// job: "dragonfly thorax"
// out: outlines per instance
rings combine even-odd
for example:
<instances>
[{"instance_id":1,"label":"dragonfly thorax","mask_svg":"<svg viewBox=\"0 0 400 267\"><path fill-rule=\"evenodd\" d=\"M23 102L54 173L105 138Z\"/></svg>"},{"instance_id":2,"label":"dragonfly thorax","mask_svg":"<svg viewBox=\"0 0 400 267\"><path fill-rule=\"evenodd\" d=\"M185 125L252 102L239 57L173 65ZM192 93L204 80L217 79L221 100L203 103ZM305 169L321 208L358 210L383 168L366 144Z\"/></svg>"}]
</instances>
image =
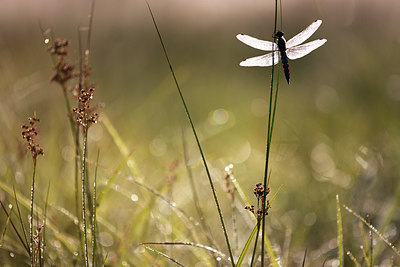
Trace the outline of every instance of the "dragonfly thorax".
<instances>
[{"instance_id":1,"label":"dragonfly thorax","mask_svg":"<svg viewBox=\"0 0 400 267\"><path fill-rule=\"evenodd\" d=\"M286 52L286 41L284 37L283 38L284 33L282 31L278 31L275 36L278 38L277 41L278 48L282 54L285 50Z\"/></svg>"}]
</instances>

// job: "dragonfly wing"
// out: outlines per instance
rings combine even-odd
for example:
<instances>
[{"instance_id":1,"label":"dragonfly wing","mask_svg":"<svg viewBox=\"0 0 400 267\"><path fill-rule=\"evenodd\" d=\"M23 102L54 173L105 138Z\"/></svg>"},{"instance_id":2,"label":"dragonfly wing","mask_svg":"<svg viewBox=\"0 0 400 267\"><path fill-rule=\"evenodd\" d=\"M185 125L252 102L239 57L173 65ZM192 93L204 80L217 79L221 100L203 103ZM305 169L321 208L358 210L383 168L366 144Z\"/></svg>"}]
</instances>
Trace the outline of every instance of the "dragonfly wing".
<instances>
[{"instance_id":1,"label":"dragonfly wing","mask_svg":"<svg viewBox=\"0 0 400 267\"><path fill-rule=\"evenodd\" d=\"M249 67L254 66L265 67L274 65L278 63L279 61L279 51L275 51L275 52L260 56L249 58L241 62L240 61L240 66L244 66Z\"/></svg>"},{"instance_id":2,"label":"dragonfly wing","mask_svg":"<svg viewBox=\"0 0 400 267\"><path fill-rule=\"evenodd\" d=\"M322 21L320 20L316 20L304 30L286 42L286 47L288 48L293 47L302 43L308 39L320 26L322 23Z\"/></svg>"},{"instance_id":3,"label":"dragonfly wing","mask_svg":"<svg viewBox=\"0 0 400 267\"><path fill-rule=\"evenodd\" d=\"M305 44L294 47L288 48L286 52L289 59L293 60L299 58L300 58L308 54L314 50L326 43L328 41L325 39L320 39Z\"/></svg>"},{"instance_id":4,"label":"dragonfly wing","mask_svg":"<svg viewBox=\"0 0 400 267\"><path fill-rule=\"evenodd\" d=\"M275 43L268 41L261 40L247 35L241 34L236 35L237 39L246 44L254 48L265 51L273 51L277 50L277 46Z\"/></svg>"}]
</instances>

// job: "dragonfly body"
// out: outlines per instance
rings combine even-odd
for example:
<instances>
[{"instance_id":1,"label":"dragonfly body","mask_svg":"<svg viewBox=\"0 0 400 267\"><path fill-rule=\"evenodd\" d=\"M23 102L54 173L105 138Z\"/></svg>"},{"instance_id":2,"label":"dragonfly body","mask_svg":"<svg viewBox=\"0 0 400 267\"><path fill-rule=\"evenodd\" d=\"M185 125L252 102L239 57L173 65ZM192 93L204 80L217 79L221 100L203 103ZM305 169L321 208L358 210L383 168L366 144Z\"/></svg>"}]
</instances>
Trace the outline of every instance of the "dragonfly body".
<instances>
[{"instance_id":1,"label":"dragonfly body","mask_svg":"<svg viewBox=\"0 0 400 267\"><path fill-rule=\"evenodd\" d=\"M328 40L324 39L319 39L305 44L301 44L305 41L318 29L322 22L321 20L316 20L304 30L292 38L286 41L283 36L283 32L279 31L276 33L277 43L262 40L243 34L238 34L237 37L240 41L254 48L265 51L273 51L270 53L260 56L249 58L239 63L242 66L258 66L262 67L271 66L278 63L280 57L287 82L289 83L290 78L289 65L288 61L303 57L324 44Z\"/></svg>"},{"instance_id":2,"label":"dragonfly body","mask_svg":"<svg viewBox=\"0 0 400 267\"><path fill-rule=\"evenodd\" d=\"M289 66L288 57L286 53L286 41L283 36L284 34L283 32L279 31L276 34L277 39L277 43L281 58L282 64L284 71L285 77L287 81L288 85L289 83L290 77L290 73Z\"/></svg>"}]
</instances>

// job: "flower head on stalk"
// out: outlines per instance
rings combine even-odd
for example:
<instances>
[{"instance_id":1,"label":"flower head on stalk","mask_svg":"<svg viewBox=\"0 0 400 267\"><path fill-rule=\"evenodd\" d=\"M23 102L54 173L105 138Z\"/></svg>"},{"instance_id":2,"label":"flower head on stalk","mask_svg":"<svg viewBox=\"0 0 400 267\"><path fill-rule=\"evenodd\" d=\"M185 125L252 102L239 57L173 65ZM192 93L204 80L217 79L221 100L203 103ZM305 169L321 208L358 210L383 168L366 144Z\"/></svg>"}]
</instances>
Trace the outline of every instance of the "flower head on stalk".
<instances>
[{"instance_id":1,"label":"flower head on stalk","mask_svg":"<svg viewBox=\"0 0 400 267\"><path fill-rule=\"evenodd\" d=\"M27 144L27 149L31 152L34 165L36 165L36 160L37 156L42 155L44 155L44 150L42 149L37 141L38 131L37 125L40 120L40 119L36 117L36 113L33 117L28 117L29 123L30 124L26 125L22 125L22 138L26 140L28 145Z\"/></svg>"}]
</instances>

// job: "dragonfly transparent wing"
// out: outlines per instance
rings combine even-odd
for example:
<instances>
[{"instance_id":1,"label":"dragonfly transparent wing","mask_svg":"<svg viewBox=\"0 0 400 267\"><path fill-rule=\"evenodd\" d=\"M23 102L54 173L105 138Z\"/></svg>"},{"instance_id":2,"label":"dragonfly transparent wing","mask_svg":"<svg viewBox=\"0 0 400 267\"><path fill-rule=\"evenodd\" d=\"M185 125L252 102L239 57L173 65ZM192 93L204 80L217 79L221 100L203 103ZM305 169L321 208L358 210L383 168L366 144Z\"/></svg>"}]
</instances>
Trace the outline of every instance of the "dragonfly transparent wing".
<instances>
[{"instance_id":1,"label":"dragonfly transparent wing","mask_svg":"<svg viewBox=\"0 0 400 267\"><path fill-rule=\"evenodd\" d=\"M277 50L277 46L275 43L268 41L261 40L247 35L241 34L236 35L237 39L246 44L254 48L265 51L273 51Z\"/></svg>"},{"instance_id":2,"label":"dragonfly transparent wing","mask_svg":"<svg viewBox=\"0 0 400 267\"><path fill-rule=\"evenodd\" d=\"M299 58L300 58L308 54L314 50L326 43L328 41L325 39L320 39L305 44L294 47L288 48L286 52L289 59L293 60Z\"/></svg>"},{"instance_id":3,"label":"dragonfly transparent wing","mask_svg":"<svg viewBox=\"0 0 400 267\"><path fill-rule=\"evenodd\" d=\"M304 30L286 42L286 47L288 48L293 47L302 43L308 39L320 26L322 23L322 21L320 20L316 20Z\"/></svg>"},{"instance_id":4,"label":"dragonfly transparent wing","mask_svg":"<svg viewBox=\"0 0 400 267\"><path fill-rule=\"evenodd\" d=\"M240 61L240 66L244 66L248 67L255 66L263 67L272 66L273 62L274 64L274 65L278 63L280 55L279 56L279 51L275 51L275 52L260 56L249 58L241 62Z\"/></svg>"}]
</instances>

